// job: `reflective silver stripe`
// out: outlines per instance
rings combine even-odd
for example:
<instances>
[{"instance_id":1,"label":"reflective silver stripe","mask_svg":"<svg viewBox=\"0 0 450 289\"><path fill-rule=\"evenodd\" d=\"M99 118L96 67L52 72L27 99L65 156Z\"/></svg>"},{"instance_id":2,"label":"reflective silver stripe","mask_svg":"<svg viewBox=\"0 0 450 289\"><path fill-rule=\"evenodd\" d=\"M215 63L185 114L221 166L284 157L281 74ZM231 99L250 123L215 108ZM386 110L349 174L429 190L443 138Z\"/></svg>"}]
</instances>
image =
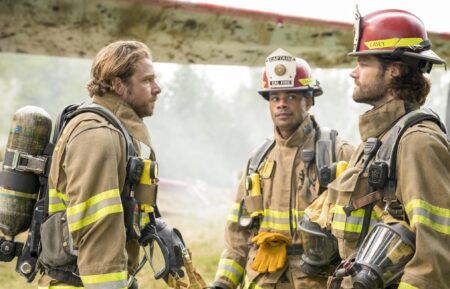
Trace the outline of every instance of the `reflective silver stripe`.
<instances>
[{"instance_id":1,"label":"reflective silver stripe","mask_svg":"<svg viewBox=\"0 0 450 289\"><path fill-rule=\"evenodd\" d=\"M60 192L59 192L55 189L49 189L49 207L48 209L49 213L54 213L65 210L67 207L66 208L66 204L68 201L68 196Z\"/></svg>"},{"instance_id":2,"label":"reflective silver stripe","mask_svg":"<svg viewBox=\"0 0 450 289\"><path fill-rule=\"evenodd\" d=\"M84 284L85 288L86 289L128 289L127 280L120 280L118 281L109 282L94 284Z\"/></svg>"},{"instance_id":3,"label":"reflective silver stripe","mask_svg":"<svg viewBox=\"0 0 450 289\"><path fill-rule=\"evenodd\" d=\"M95 204L88 208L84 211L82 211L70 216L68 216L68 219L69 223L74 223L79 221L86 217L95 213L101 209L112 205L121 204L121 200L116 198L112 199L107 199Z\"/></svg>"},{"instance_id":4,"label":"reflective silver stripe","mask_svg":"<svg viewBox=\"0 0 450 289\"><path fill-rule=\"evenodd\" d=\"M86 289L118 289L127 288L127 280L128 274L125 270L120 272L110 273L94 275L90 275L80 276L84 285Z\"/></svg>"},{"instance_id":5,"label":"reflective silver stripe","mask_svg":"<svg viewBox=\"0 0 450 289\"><path fill-rule=\"evenodd\" d=\"M123 208L121 203L119 189L112 189L93 196L84 202L75 205L67 208L67 214L69 222L69 230L73 232L93 223L111 214L119 213L123 212Z\"/></svg>"},{"instance_id":6,"label":"reflective silver stripe","mask_svg":"<svg viewBox=\"0 0 450 289\"><path fill-rule=\"evenodd\" d=\"M216 274L216 279L223 278L225 278L232 282L233 284L237 286L241 281L244 273L244 268L243 270L242 266L232 259L226 259L222 258L224 259L220 259L218 270Z\"/></svg>"},{"instance_id":7,"label":"reflective silver stripe","mask_svg":"<svg viewBox=\"0 0 450 289\"><path fill-rule=\"evenodd\" d=\"M421 199L414 199L409 201L405 207L405 209L409 218L411 226L415 227L417 223L419 223L429 227L438 232L445 234L450 235L450 209L445 208L436 206Z\"/></svg>"},{"instance_id":8,"label":"reflective silver stripe","mask_svg":"<svg viewBox=\"0 0 450 289\"><path fill-rule=\"evenodd\" d=\"M265 209L263 214L264 214L263 220L261 223L261 228L272 229L282 231L290 231L289 215L289 211L280 211ZM297 210L292 210L292 224L294 230L298 226L296 220L303 217L304 212Z\"/></svg>"},{"instance_id":9,"label":"reflective silver stripe","mask_svg":"<svg viewBox=\"0 0 450 289\"><path fill-rule=\"evenodd\" d=\"M410 214L413 215L420 215L425 217L429 219L434 223L445 226L450 226L450 219L445 217L436 215L423 208L417 207L412 209L411 208Z\"/></svg>"},{"instance_id":10,"label":"reflective silver stripe","mask_svg":"<svg viewBox=\"0 0 450 289\"><path fill-rule=\"evenodd\" d=\"M335 208L335 213L333 217L332 228L336 230L339 230L354 233L361 233L364 220L365 209L359 209L355 211L351 212L351 215L347 217L344 211L342 206L336 205ZM369 228L370 230L374 225L380 221L380 217L376 213L376 212L372 210Z\"/></svg>"}]
</instances>

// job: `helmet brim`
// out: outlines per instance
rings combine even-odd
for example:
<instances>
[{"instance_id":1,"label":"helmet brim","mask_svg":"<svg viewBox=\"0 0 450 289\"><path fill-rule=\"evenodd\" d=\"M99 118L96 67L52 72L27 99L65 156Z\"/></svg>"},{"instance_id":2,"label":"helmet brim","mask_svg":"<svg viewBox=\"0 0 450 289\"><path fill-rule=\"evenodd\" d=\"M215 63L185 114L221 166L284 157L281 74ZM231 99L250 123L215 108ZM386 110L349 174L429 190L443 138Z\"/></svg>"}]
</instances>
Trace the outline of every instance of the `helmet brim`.
<instances>
[{"instance_id":1,"label":"helmet brim","mask_svg":"<svg viewBox=\"0 0 450 289\"><path fill-rule=\"evenodd\" d=\"M264 89L258 90L258 92L265 100L269 101L269 94L270 92L281 91L312 91L314 97L322 95L323 93L322 89L319 87L295 87L291 88L278 88Z\"/></svg>"},{"instance_id":2,"label":"helmet brim","mask_svg":"<svg viewBox=\"0 0 450 289\"><path fill-rule=\"evenodd\" d=\"M446 61L439 57L436 53L431 50L426 50L419 53L417 53L409 51L404 51L403 55L412 58L419 59L431 62L433 64L445 64L446 66ZM385 55L392 54L394 50L379 50L371 51L365 50L367 51L356 52L352 52L348 53L348 56L357 57L357 56L372 55Z\"/></svg>"}]
</instances>

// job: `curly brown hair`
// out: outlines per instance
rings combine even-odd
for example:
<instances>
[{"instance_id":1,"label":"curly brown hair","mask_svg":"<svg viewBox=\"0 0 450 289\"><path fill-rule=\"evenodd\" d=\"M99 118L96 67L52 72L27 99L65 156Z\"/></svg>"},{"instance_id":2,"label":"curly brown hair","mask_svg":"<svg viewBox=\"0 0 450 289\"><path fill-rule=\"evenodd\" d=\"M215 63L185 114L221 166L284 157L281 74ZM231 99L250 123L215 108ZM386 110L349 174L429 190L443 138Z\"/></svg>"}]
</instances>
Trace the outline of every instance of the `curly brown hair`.
<instances>
[{"instance_id":1,"label":"curly brown hair","mask_svg":"<svg viewBox=\"0 0 450 289\"><path fill-rule=\"evenodd\" d=\"M410 103L415 104L423 105L430 91L431 85L430 81L417 67L413 67L402 62L396 61L394 62L398 63L401 71L400 76L392 78L391 82L388 85L388 90L394 95L398 98ZM379 62L380 60L382 67L384 73L388 66L392 64L394 61L389 59L378 56Z\"/></svg>"},{"instance_id":2,"label":"curly brown hair","mask_svg":"<svg viewBox=\"0 0 450 289\"><path fill-rule=\"evenodd\" d=\"M91 70L91 78L87 86L87 88L91 97L95 95L101 96L105 94L113 91L112 85L112 81L115 77L119 77L126 82L129 77L132 76L135 71L136 63L143 58L148 58L152 61L152 56L150 51L146 44L136 41L118 41L110 44L100 50L94 58Z\"/></svg>"}]
</instances>

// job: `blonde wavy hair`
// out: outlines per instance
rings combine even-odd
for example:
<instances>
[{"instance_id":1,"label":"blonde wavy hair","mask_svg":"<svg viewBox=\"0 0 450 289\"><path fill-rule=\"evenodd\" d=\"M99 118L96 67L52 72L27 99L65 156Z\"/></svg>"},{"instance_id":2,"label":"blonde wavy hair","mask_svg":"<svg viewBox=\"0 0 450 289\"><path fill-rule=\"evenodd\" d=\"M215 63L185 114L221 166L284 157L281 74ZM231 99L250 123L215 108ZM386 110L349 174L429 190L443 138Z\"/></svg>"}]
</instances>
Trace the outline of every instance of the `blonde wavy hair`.
<instances>
[{"instance_id":1,"label":"blonde wavy hair","mask_svg":"<svg viewBox=\"0 0 450 289\"><path fill-rule=\"evenodd\" d=\"M118 41L110 44L100 50L94 58L91 70L91 78L87 86L91 98L95 95L101 96L107 93L113 92L112 81L115 77L120 77L125 83L130 76L132 76L135 71L136 63L142 59L147 58L152 60L152 56L150 51L146 44L136 41Z\"/></svg>"}]
</instances>

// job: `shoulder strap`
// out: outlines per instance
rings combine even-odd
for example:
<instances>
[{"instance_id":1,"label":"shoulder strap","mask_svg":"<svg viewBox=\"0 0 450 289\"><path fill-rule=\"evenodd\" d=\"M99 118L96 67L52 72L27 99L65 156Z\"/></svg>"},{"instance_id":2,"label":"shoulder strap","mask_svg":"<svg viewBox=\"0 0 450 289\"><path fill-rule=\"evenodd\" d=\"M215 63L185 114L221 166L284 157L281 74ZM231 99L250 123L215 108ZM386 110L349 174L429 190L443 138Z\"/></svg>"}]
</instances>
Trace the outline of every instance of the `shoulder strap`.
<instances>
[{"instance_id":1,"label":"shoulder strap","mask_svg":"<svg viewBox=\"0 0 450 289\"><path fill-rule=\"evenodd\" d=\"M259 166L263 160L267 155L269 151L273 148L275 144L275 140L274 136L273 136L266 138L266 139L263 144L258 147L255 151L255 152L250 159L249 164L247 170L247 175L252 174L250 173L256 172Z\"/></svg>"},{"instance_id":2,"label":"shoulder strap","mask_svg":"<svg viewBox=\"0 0 450 289\"><path fill-rule=\"evenodd\" d=\"M68 113L65 124L71 119L80 114L86 112L90 112L95 113L103 117L122 133L126 141L127 146L126 146L128 158L137 154L134 147L133 141L130 135L119 119L110 111L104 107L98 104L92 103L87 104L82 104L78 106L78 108Z\"/></svg>"},{"instance_id":3,"label":"shoulder strap","mask_svg":"<svg viewBox=\"0 0 450 289\"><path fill-rule=\"evenodd\" d=\"M385 192L395 193L396 187L396 165L398 146L402 136L407 129L423 121L429 120L435 122L445 134L447 134L447 130L445 126L441 121L438 115L430 109L426 108L422 108L410 112L398 120L396 124L389 130L387 139L380 147L375 158L375 162L385 163L387 165L388 169L387 183L385 188Z\"/></svg>"},{"instance_id":4,"label":"shoulder strap","mask_svg":"<svg viewBox=\"0 0 450 289\"><path fill-rule=\"evenodd\" d=\"M336 130L325 127L318 127L316 130L316 138L315 151L316 167L320 168L324 166L329 166L336 161L336 138L338 134Z\"/></svg>"},{"instance_id":5,"label":"shoulder strap","mask_svg":"<svg viewBox=\"0 0 450 289\"><path fill-rule=\"evenodd\" d=\"M396 187L396 163L398 147L401 137L406 130L416 124L426 120L434 121L438 125L444 133L447 133L445 126L440 120L438 116L430 109L422 108L408 113L398 120L392 128L387 132L387 138L380 146L377 150L375 157L372 163L368 168L369 180L369 184L376 190L358 199L353 201L344 209L348 214L352 211L369 205L377 201L382 200L391 204L396 203L397 199L395 195Z\"/></svg>"}]
</instances>

